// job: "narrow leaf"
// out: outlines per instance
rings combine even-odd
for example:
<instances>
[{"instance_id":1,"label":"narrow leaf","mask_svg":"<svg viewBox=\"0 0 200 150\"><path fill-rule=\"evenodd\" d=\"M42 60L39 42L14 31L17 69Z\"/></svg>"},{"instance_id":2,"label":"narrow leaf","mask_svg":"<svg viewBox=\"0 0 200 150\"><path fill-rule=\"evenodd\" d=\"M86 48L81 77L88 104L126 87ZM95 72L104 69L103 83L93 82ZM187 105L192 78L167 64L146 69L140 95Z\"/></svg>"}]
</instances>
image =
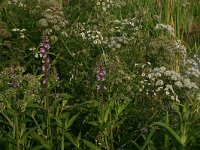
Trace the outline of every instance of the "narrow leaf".
<instances>
[{"instance_id":1,"label":"narrow leaf","mask_svg":"<svg viewBox=\"0 0 200 150\"><path fill-rule=\"evenodd\" d=\"M85 140L83 139L84 144L89 148L91 149L89 150L101 150L101 149L91 142L87 140Z\"/></svg>"},{"instance_id":2,"label":"narrow leaf","mask_svg":"<svg viewBox=\"0 0 200 150\"><path fill-rule=\"evenodd\" d=\"M39 134L34 131L31 133L30 132L31 137L38 141L38 143L39 141L41 145L47 149L51 149L49 145L46 140L42 138Z\"/></svg>"},{"instance_id":3,"label":"narrow leaf","mask_svg":"<svg viewBox=\"0 0 200 150\"><path fill-rule=\"evenodd\" d=\"M65 129L69 128L74 122L77 118L79 114L74 115L73 118L72 116L68 122L65 122Z\"/></svg>"},{"instance_id":4,"label":"narrow leaf","mask_svg":"<svg viewBox=\"0 0 200 150\"><path fill-rule=\"evenodd\" d=\"M72 133L67 132L63 134L65 135L65 136L74 146L79 147L79 143L75 138L75 137L70 134Z\"/></svg>"},{"instance_id":5,"label":"narrow leaf","mask_svg":"<svg viewBox=\"0 0 200 150\"><path fill-rule=\"evenodd\" d=\"M161 126L167 129L172 135L173 136L175 137L177 141L181 144L183 144L181 141L181 139L179 135L171 128L165 124L160 122L156 122L152 124L156 125Z\"/></svg>"},{"instance_id":6,"label":"narrow leaf","mask_svg":"<svg viewBox=\"0 0 200 150\"><path fill-rule=\"evenodd\" d=\"M144 144L141 150L145 150L146 146L148 145L151 139L151 138L157 129L158 128L153 128L146 139Z\"/></svg>"}]
</instances>

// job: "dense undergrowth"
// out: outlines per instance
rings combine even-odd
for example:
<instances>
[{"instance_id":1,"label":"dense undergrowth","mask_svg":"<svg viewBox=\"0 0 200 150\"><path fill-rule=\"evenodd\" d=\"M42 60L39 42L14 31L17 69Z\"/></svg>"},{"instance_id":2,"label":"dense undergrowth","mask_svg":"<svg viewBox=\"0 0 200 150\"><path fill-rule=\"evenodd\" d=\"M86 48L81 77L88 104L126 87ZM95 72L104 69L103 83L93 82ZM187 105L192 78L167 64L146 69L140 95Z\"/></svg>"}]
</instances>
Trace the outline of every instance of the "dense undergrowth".
<instances>
[{"instance_id":1,"label":"dense undergrowth","mask_svg":"<svg viewBox=\"0 0 200 150\"><path fill-rule=\"evenodd\" d=\"M199 10L200 4L199 0L78 0L0 0L0 137L0 149L9 150L36 150L40 149L63 150L83 149L100 150L150 150L189 149L194 150L200 148L200 50L200 21Z\"/></svg>"}]
</instances>

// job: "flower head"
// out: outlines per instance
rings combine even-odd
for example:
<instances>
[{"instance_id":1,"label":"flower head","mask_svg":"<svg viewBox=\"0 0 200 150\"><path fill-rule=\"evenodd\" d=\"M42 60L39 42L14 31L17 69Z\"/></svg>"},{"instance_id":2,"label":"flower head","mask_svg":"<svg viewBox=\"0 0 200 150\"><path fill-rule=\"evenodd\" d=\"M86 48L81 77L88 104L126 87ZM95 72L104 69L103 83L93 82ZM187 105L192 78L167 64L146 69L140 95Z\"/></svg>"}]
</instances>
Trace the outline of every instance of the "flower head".
<instances>
[{"instance_id":1,"label":"flower head","mask_svg":"<svg viewBox=\"0 0 200 150\"><path fill-rule=\"evenodd\" d=\"M43 80L43 84L47 84L48 78L48 74L51 67L50 60L49 56L48 58L47 50L51 49L50 48L50 44L49 41L48 36L44 36L43 35L42 40L40 44L40 51L42 58L42 63L43 63L42 67L42 71L44 75L45 79Z\"/></svg>"}]
</instances>

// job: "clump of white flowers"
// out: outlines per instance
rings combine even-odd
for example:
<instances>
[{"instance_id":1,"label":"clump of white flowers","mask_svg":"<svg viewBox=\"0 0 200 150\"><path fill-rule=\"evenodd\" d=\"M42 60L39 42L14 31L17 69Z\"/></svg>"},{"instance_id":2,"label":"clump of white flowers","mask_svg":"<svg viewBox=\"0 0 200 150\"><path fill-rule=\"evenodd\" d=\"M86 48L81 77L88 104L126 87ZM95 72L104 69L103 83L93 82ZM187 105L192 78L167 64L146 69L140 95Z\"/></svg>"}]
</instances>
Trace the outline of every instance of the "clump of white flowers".
<instances>
[{"instance_id":1,"label":"clump of white flowers","mask_svg":"<svg viewBox=\"0 0 200 150\"><path fill-rule=\"evenodd\" d=\"M33 54L35 57L35 58L39 58L40 57L41 59L42 55L39 50L35 47L30 47L29 49Z\"/></svg>"},{"instance_id":2,"label":"clump of white flowers","mask_svg":"<svg viewBox=\"0 0 200 150\"><path fill-rule=\"evenodd\" d=\"M185 70L185 75L189 77L198 78L200 77L200 70L199 69L198 58L196 58L197 60L196 62L194 59L188 59L184 62L183 67L184 67L186 71Z\"/></svg>"},{"instance_id":3,"label":"clump of white flowers","mask_svg":"<svg viewBox=\"0 0 200 150\"><path fill-rule=\"evenodd\" d=\"M22 8L26 9L27 6L26 3L18 0L8 0L7 3L11 5L11 4L15 4L14 5L19 7Z\"/></svg>"},{"instance_id":4,"label":"clump of white flowers","mask_svg":"<svg viewBox=\"0 0 200 150\"><path fill-rule=\"evenodd\" d=\"M42 12L42 14L43 18L38 21L38 25L46 30L44 30L44 33L50 37L51 41L56 42L58 39L56 33L60 33L62 36L67 37L68 37L68 33L66 32L66 28L68 24L68 22L65 18L64 14L61 8L55 5L53 5Z\"/></svg>"},{"instance_id":5,"label":"clump of white flowers","mask_svg":"<svg viewBox=\"0 0 200 150\"><path fill-rule=\"evenodd\" d=\"M151 65L145 64L146 65L138 64L137 67L139 67L142 71L139 76L140 76L140 87L139 91L146 94L150 96L151 95L157 97L159 96L160 98L164 99L168 98L172 100L176 100L178 102L180 102L179 96L180 97L188 92L191 94L199 89L198 85L195 82L191 81L191 79L183 74L180 73L170 69L167 69L165 66L157 67L152 68Z\"/></svg>"},{"instance_id":6,"label":"clump of white flowers","mask_svg":"<svg viewBox=\"0 0 200 150\"><path fill-rule=\"evenodd\" d=\"M119 0L96 0L95 6L97 10L106 12L107 11L113 7L121 7L127 4L123 1Z\"/></svg>"},{"instance_id":7,"label":"clump of white flowers","mask_svg":"<svg viewBox=\"0 0 200 150\"><path fill-rule=\"evenodd\" d=\"M119 36L121 37L111 37L109 41L108 46L110 48L117 48L115 49L122 48L120 47L124 44L128 44L129 40L130 39L124 36Z\"/></svg>"},{"instance_id":8,"label":"clump of white flowers","mask_svg":"<svg viewBox=\"0 0 200 150\"><path fill-rule=\"evenodd\" d=\"M152 62L153 66L155 66L158 64L162 65L169 68L173 70L176 65L178 70L182 64L183 64L187 57L187 51L186 47L182 44L180 40L171 39L165 36L160 36L156 38L150 40L146 54L145 53L147 60L148 61Z\"/></svg>"},{"instance_id":9,"label":"clump of white flowers","mask_svg":"<svg viewBox=\"0 0 200 150\"><path fill-rule=\"evenodd\" d=\"M107 37L104 37L102 32L100 31L96 28L92 26L88 25L85 23L77 23L75 28L77 29L74 32L74 34L79 36L80 37L84 40L86 40L93 43L95 45L100 45L104 44L103 45L107 43L108 41Z\"/></svg>"},{"instance_id":10,"label":"clump of white flowers","mask_svg":"<svg viewBox=\"0 0 200 150\"><path fill-rule=\"evenodd\" d=\"M22 37L22 39L25 38L25 34L23 33L27 30L25 29L21 29L15 28L11 30L14 32L19 33L21 39Z\"/></svg>"},{"instance_id":11,"label":"clump of white flowers","mask_svg":"<svg viewBox=\"0 0 200 150\"><path fill-rule=\"evenodd\" d=\"M174 29L171 25L163 24L156 24L155 28L153 29L156 31L166 31L168 33L173 37L175 37L175 34Z\"/></svg>"}]
</instances>

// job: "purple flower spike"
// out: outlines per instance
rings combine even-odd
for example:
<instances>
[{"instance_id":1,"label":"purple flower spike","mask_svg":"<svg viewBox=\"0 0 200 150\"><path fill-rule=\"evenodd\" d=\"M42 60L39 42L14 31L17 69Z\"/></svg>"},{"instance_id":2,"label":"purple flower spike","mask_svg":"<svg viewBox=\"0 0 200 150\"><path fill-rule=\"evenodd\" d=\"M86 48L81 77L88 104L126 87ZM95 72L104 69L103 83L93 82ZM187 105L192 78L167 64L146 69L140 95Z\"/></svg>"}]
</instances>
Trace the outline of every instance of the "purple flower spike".
<instances>
[{"instance_id":1,"label":"purple flower spike","mask_svg":"<svg viewBox=\"0 0 200 150\"><path fill-rule=\"evenodd\" d=\"M104 86L103 81L107 80L106 79L106 71L104 66L103 65L99 65L97 68L97 73L96 77L98 82L97 87L96 85L97 90L104 89L106 89L105 84Z\"/></svg>"},{"instance_id":2,"label":"purple flower spike","mask_svg":"<svg viewBox=\"0 0 200 150\"><path fill-rule=\"evenodd\" d=\"M40 52L42 56L42 61L43 65L42 67L42 71L44 75L44 77L43 84L47 84L48 80L48 76L50 68L51 68L50 59L48 56L47 51L50 47L50 42L49 44L48 36L44 36L43 35L42 40L40 44Z\"/></svg>"}]
</instances>

